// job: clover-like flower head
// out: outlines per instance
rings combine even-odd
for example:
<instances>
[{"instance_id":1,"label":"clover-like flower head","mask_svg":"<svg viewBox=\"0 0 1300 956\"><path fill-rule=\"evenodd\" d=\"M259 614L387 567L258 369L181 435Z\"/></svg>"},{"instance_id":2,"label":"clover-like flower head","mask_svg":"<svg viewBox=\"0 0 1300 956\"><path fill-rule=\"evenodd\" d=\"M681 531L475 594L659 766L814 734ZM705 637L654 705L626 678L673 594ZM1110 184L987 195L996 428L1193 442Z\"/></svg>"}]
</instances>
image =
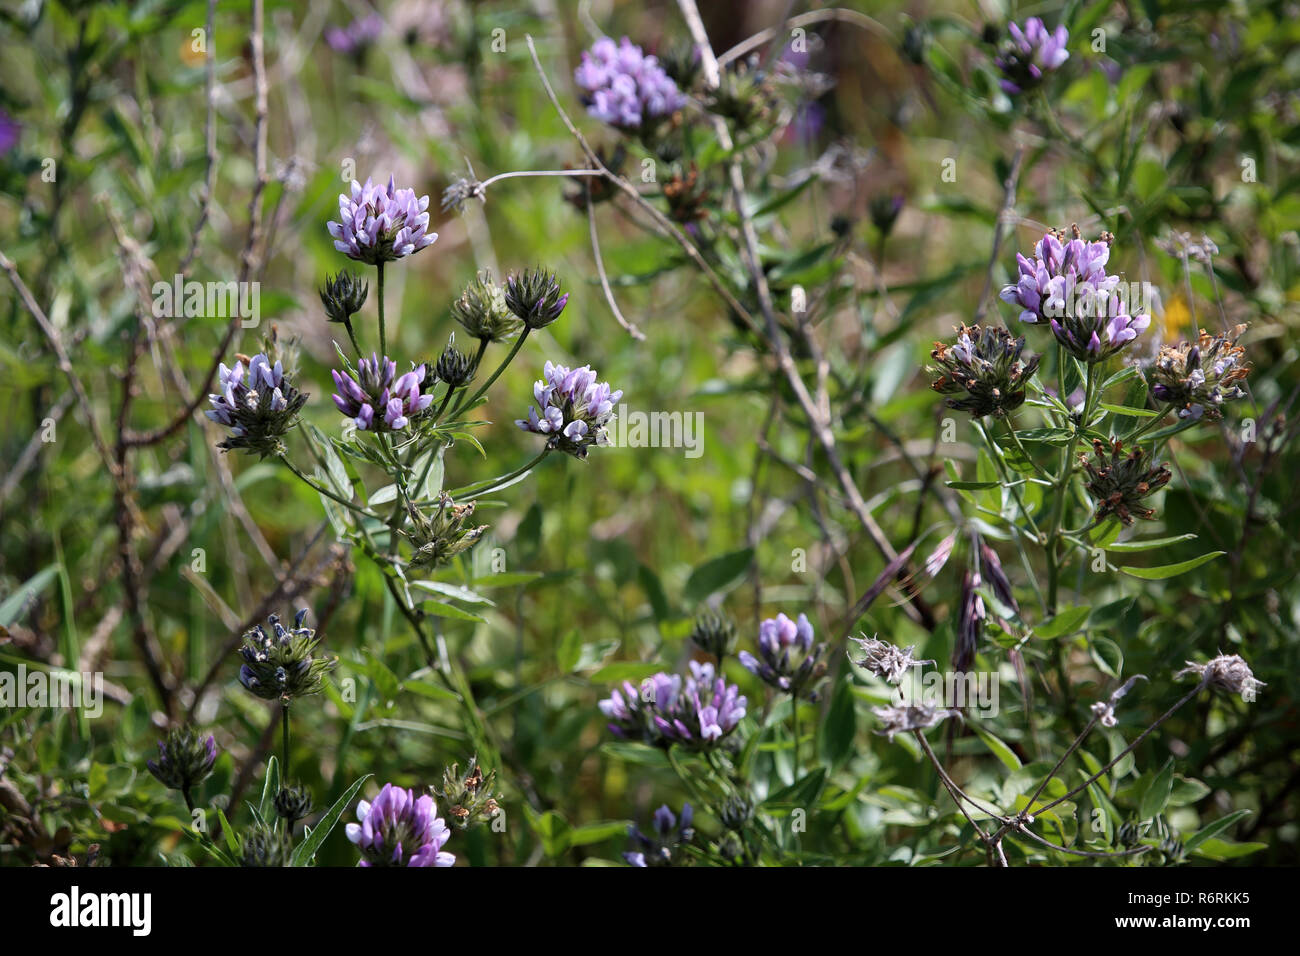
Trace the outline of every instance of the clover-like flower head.
<instances>
[{"instance_id":1,"label":"clover-like flower head","mask_svg":"<svg viewBox=\"0 0 1300 956\"><path fill-rule=\"evenodd\" d=\"M1075 225L1072 240L1057 231L1048 232L1035 246L1032 259L1017 253L1019 276L1017 283L1003 288L999 297L1021 308L1020 320L1031 324L1047 322L1060 345L1081 361L1095 363L1113 355L1133 342L1150 324L1150 317L1140 313L1140 303L1130 301L1120 276L1106 273L1111 237L1105 234L1100 241L1090 242L1083 239Z\"/></svg>"},{"instance_id":2,"label":"clover-like flower head","mask_svg":"<svg viewBox=\"0 0 1300 956\"><path fill-rule=\"evenodd\" d=\"M1003 74L1000 85L1004 92L1013 96L1037 87L1046 75L1062 66L1070 58L1067 48L1069 33L1063 24L1050 33L1040 18L1030 17L1022 28L1014 22L1008 24L1009 38L994 61Z\"/></svg>"},{"instance_id":3,"label":"clover-like flower head","mask_svg":"<svg viewBox=\"0 0 1300 956\"><path fill-rule=\"evenodd\" d=\"M397 189L391 176L387 187L377 186L369 178L364 185L353 180L350 192L339 195L339 221L330 221L327 227L336 249L354 260L374 265L403 258L430 246L437 240L439 234L427 232L429 196L416 197L414 190L407 188Z\"/></svg>"},{"instance_id":4,"label":"clover-like flower head","mask_svg":"<svg viewBox=\"0 0 1300 956\"><path fill-rule=\"evenodd\" d=\"M371 359L361 359L355 372L332 370L332 376L338 390L332 397L336 406L345 416L352 418L358 429L378 432L404 430L413 418L423 412L432 404L433 394L420 391L426 376L426 366L419 365L399 377L396 373L396 362L373 353Z\"/></svg>"},{"instance_id":5,"label":"clover-like flower head","mask_svg":"<svg viewBox=\"0 0 1300 956\"><path fill-rule=\"evenodd\" d=\"M524 430L546 436L550 447L583 459L587 457L590 447L610 444L605 426L614 418L613 407L623 394L621 390L612 391L608 383L597 382L597 373L588 366L571 369L548 361L544 367L544 379L535 382L533 393L538 407L530 407L528 420L516 420L516 424Z\"/></svg>"},{"instance_id":6,"label":"clover-like flower head","mask_svg":"<svg viewBox=\"0 0 1300 956\"><path fill-rule=\"evenodd\" d=\"M641 48L625 37L618 43L607 37L601 37L582 56L582 62L574 71L575 82L584 93L583 99L591 116L610 125L626 131L639 131L649 124L682 108L686 102L686 98L653 55L645 55Z\"/></svg>"},{"instance_id":7,"label":"clover-like flower head","mask_svg":"<svg viewBox=\"0 0 1300 956\"><path fill-rule=\"evenodd\" d=\"M969 413L976 418L988 415L1003 417L1023 404L1026 396L1026 385L1037 370L1039 360L1037 356L1021 361L1025 339L1013 337L1009 331L1001 327L961 326L954 345L937 343L931 355L938 365L930 370L941 374L931 387L941 394L959 396L945 400L948 407Z\"/></svg>"},{"instance_id":8,"label":"clover-like flower head","mask_svg":"<svg viewBox=\"0 0 1300 956\"><path fill-rule=\"evenodd\" d=\"M417 798L411 790L397 787L390 783L384 786L373 802L360 801L357 811L358 822L346 825L346 837L358 847L362 855L359 866L448 867L454 865L455 855L442 850L451 833L443 819L437 816L437 809L433 797L424 795Z\"/></svg>"},{"instance_id":9,"label":"clover-like flower head","mask_svg":"<svg viewBox=\"0 0 1300 956\"><path fill-rule=\"evenodd\" d=\"M272 363L266 354L258 354L251 359L239 358L231 368L221 363L219 370L219 392L208 396L212 407L205 412L207 418L229 428L229 435L217 445L225 451L240 450L265 456L280 454L284 447L281 438L298 422L298 414L309 396L297 390L285 375L282 362L278 360Z\"/></svg>"}]
</instances>

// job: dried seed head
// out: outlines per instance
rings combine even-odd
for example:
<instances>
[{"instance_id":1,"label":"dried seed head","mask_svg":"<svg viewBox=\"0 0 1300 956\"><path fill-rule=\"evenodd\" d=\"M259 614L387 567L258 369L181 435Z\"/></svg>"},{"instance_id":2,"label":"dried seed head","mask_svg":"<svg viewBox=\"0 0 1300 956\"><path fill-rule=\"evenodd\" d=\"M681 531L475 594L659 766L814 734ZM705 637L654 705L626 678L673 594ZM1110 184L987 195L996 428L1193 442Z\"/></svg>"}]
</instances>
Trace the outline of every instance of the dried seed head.
<instances>
[{"instance_id":1,"label":"dried seed head","mask_svg":"<svg viewBox=\"0 0 1300 956\"><path fill-rule=\"evenodd\" d=\"M1235 343L1248 327L1242 323L1229 331L1211 336L1202 329L1196 342L1183 341L1176 346L1163 346L1148 374L1152 397L1176 407L1180 418L1219 420L1223 403L1245 396L1242 385L1250 370L1249 364L1244 361L1245 350Z\"/></svg>"},{"instance_id":2,"label":"dried seed head","mask_svg":"<svg viewBox=\"0 0 1300 956\"><path fill-rule=\"evenodd\" d=\"M1203 664L1187 661L1187 667L1175 674L1176 680L1190 674L1201 678L1203 685L1230 693L1239 694L1243 700L1249 702L1254 700L1258 689L1267 685L1255 678L1248 664L1238 655L1220 655Z\"/></svg>"},{"instance_id":3,"label":"dried seed head","mask_svg":"<svg viewBox=\"0 0 1300 956\"><path fill-rule=\"evenodd\" d=\"M1112 514L1120 518L1124 525L1133 525L1136 516L1148 520L1156 513L1142 504L1143 500L1169 482L1172 474L1166 465L1153 463L1150 451L1139 447L1125 453L1121 440L1115 439L1108 445L1100 440L1093 440L1094 456L1090 459L1086 456L1080 456L1087 479L1086 488L1096 504L1095 520L1100 521Z\"/></svg>"},{"instance_id":4,"label":"dried seed head","mask_svg":"<svg viewBox=\"0 0 1300 956\"><path fill-rule=\"evenodd\" d=\"M869 638L864 635L853 639L860 647L865 656L852 662L892 684L900 684L908 670L934 661L913 659L914 645L903 649L873 636Z\"/></svg>"},{"instance_id":5,"label":"dried seed head","mask_svg":"<svg viewBox=\"0 0 1300 956\"><path fill-rule=\"evenodd\" d=\"M898 733L930 729L949 717L961 717L959 712L924 703L904 703L873 708L873 712L883 725L878 732L891 740Z\"/></svg>"}]
</instances>

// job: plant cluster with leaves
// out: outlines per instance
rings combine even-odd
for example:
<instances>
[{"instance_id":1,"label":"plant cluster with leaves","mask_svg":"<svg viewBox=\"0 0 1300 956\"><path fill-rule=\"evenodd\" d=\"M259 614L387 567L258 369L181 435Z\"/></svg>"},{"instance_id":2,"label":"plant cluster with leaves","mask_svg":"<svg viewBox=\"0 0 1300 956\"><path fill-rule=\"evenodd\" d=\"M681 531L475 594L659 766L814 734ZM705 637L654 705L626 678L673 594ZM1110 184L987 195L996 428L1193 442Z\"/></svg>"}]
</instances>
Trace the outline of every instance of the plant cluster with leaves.
<instances>
[{"instance_id":1,"label":"plant cluster with leaves","mask_svg":"<svg viewBox=\"0 0 1300 956\"><path fill-rule=\"evenodd\" d=\"M1239 7L1075 0L1006 22L976 22L960 4L909 14L901 4L794 5L774 24L751 4L676 3L669 17L617 6L607 24L568 3L547 23L521 5L391 0L343 18L170 0L137 8L63 0L0 15L0 188L6 422L0 515L0 863L74 865L1116 865L1295 861L1294 706L1300 517L1295 505L1300 264L1294 16L1280 0ZM34 674L77 694L99 687L101 710L40 699Z\"/></svg>"}]
</instances>

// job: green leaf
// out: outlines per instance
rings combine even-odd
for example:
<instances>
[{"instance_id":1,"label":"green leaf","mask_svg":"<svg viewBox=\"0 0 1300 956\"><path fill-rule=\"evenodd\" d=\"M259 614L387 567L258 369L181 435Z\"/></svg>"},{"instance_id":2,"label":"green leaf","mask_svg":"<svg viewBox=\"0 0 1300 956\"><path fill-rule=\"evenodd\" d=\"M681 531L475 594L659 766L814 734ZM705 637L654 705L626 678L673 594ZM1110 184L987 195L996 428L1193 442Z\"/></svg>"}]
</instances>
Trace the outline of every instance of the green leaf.
<instances>
[{"instance_id":1,"label":"green leaf","mask_svg":"<svg viewBox=\"0 0 1300 956\"><path fill-rule=\"evenodd\" d=\"M410 581L411 586L458 600L470 603L480 603L494 606L494 602L488 598L468 588L444 582L431 580Z\"/></svg>"},{"instance_id":2,"label":"green leaf","mask_svg":"<svg viewBox=\"0 0 1300 956\"><path fill-rule=\"evenodd\" d=\"M745 548L707 561L693 570L686 583L684 592L687 600L693 603L701 602L713 594L726 589L737 581L747 570L754 556L753 548Z\"/></svg>"},{"instance_id":3,"label":"green leaf","mask_svg":"<svg viewBox=\"0 0 1300 956\"><path fill-rule=\"evenodd\" d=\"M373 652L366 650L367 665L367 674L374 683L379 703L387 703L395 700L399 694L401 685L396 675L379 656Z\"/></svg>"},{"instance_id":4,"label":"green leaf","mask_svg":"<svg viewBox=\"0 0 1300 956\"><path fill-rule=\"evenodd\" d=\"M656 621L662 623L671 616L671 612L669 603L658 576L650 568L643 564L638 564L638 580L650 603Z\"/></svg>"},{"instance_id":5,"label":"green leaf","mask_svg":"<svg viewBox=\"0 0 1300 956\"><path fill-rule=\"evenodd\" d=\"M541 572L502 572L497 574L485 575L475 579L474 584L478 589L488 589L498 587L506 587L529 584L544 576Z\"/></svg>"},{"instance_id":6,"label":"green leaf","mask_svg":"<svg viewBox=\"0 0 1300 956\"><path fill-rule=\"evenodd\" d=\"M1222 861L1239 858L1267 848L1267 844L1258 842L1248 843L1236 843L1212 838L1201 843L1194 852L1211 860Z\"/></svg>"},{"instance_id":7,"label":"green leaf","mask_svg":"<svg viewBox=\"0 0 1300 956\"><path fill-rule=\"evenodd\" d=\"M529 804L524 803L525 818L541 840L543 849L548 857L556 858L562 855L572 844L572 827L558 811L552 810L539 814Z\"/></svg>"},{"instance_id":8,"label":"green leaf","mask_svg":"<svg viewBox=\"0 0 1300 956\"><path fill-rule=\"evenodd\" d=\"M793 783L771 795L762 803L763 807L768 809L783 808L798 808L809 809L814 807L824 784L827 771L826 767L819 767Z\"/></svg>"},{"instance_id":9,"label":"green leaf","mask_svg":"<svg viewBox=\"0 0 1300 956\"><path fill-rule=\"evenodd\" d=\"M1153 567L1139 567L1121 566L1119 570L1134 577L1146 580L1161 580L1181 574L1199 567L1224 554L1224 551L1214 551L1189 560L1175 564Z\"/></svg>"},{"instance_id":10,"label":"green leaf","mask_svg":"<svg viewBox=\"0 0 1300 956\"><path fill-rule=\"evenodd\" d=\"M572 830L569 836L569 846L581 846L605 841L609 839L621 837L627 832L628 821L601 821L583 825Z\"/></svg>"},{"instance_id":11,"label":"green leaf","mask_svg":"<svg viewBox=\"0 0 1300 956\"><path fill-rule=\"evenodd\" d=\"M218 807L216 810L228 851L238 860L242 855L242 847L233 827L231 826L222 809Z\"/></svg>"},{"instance_id":12,"label":"green leaf","mask_svg":"<svg viewBox=\"0 0 1300 956\"><path fill-rule=\"evenodd\" d=\"M333 804L316 826L306 833L302 841L294 851L290 865L296 867L308 866L316 852L333 829L353 798L372 774L365 774L349 787L347 791Z\"/></svg>"},{"instance_id":13,"label":"green leaf","mask_svg":"<svg viewBox=\"0 0 1300 956\"><path fill-rule=\"evenodd\" d=\"M957 490L981 490L999 487L1001 483L996 481L949 481L944 483L948 487Z\"/></svg>"},{"instance_id":14,"label":"green leaf","mask_svg":"<svg viewBox=\"0 0 1300 956\"><path fill-rule=\"evenodd\" d=\"M443 700L460 701L460 695L438 684L420 679L407 679L402 682L402 689L426 698L436 700Z\"/></svg>"},{"instance_id":15,"label":"green leaf","mask_svg":"<svg viewBox=\"0 0 1300 956\"><path fill-rule=\"evenodd\" d=\"M1194 539L1198 536L1190 533L1160 538L1111 543L1103 546L1106 551L1115 552L1138 552L1160 548L1185 541Z\"/></svg>"},{"instance_id":16,"label":"green leaf","mask_svg":"<svg viewBox=\"0 0 1300 956\"><path fill-rule=\"evenodd\" d=\"M1092 610L1090 606L1083 605L1070 607L1062 611L1052 618L1034 628L1034 636L1045 639L1052 639L1076 632L1081 629Z\"/></svg>"},{"instance_id":17,"label":"green leaf","mask_svg":"<svg viewBox=\"0 0 1300 956\"><path fill-rule=\"evenodd\" d=\"M635 682L663 670L662 664L635 662L616 662L600 669L590 676L590 681L597 684L608 683L620 683L625 680Z\"/></svg>"},{"instance_id":18,"label":"green leaf","mask_svg":"<svg viewBox=\"0 0 1300 956\"><path fill-rule=\"evenodd\" d=\"M1163 410L1153 410L1106 403L1099 403L1099 407L1114 414L1131 417L1153 418L1164 414Z\"/></svg>"},{"instance_id":19,"label":"green leaf","mask_svg":"<svg viewBox=\"0 0 1300 956\"><path fill-rule=\"evenodd\" d=\"M484 618L464 610L442 602L427 599L420 602L422 609L427 613L437 616L457 620L479 623L484 622Z\"/></svg>"},{"instance_id":20,"label":"green leaf","mask_svg":"<svg viewBox=\"0 0 1300 956\"><path fill-rule=\"evenodd\" d=\"M851 682L846 679L838 681L831 698L821 738L823 754L832 768L839 767L852 755L857 728L855 702Z\"/></svg>"},{"instance_id":21,"label":"green leaf","mask_svg":"<svg viewBox=\"0 0 1300 956\"><path fill-rule=\"evenodd\" d=\"M59 565L55 562L35 574L0 603L0 627L10 627L26 610L31 599L53 580L59 571Z\"/></svg>"},{"instance_id":22,"label":"green leaf","mask_svg":"<svg viewBox=\"0 0 1300 956\"><path fill-rule=\"evenodd\" d=\"M575 670L580 659L582 646L580 633L576 630L571 630L561 639L556 653L557 665L561 673L570 673Z\"/></svg>"},{"instance_id":23,"label":"green leaf","mask_svg":"<svg viewBox=\"0 0 1300 956\"><path fill-rule=\"evenodd\" d=\"M1207 825L1186 840L1184 845L1186 852L1190 853L1202 844L1223 832L1240 820L1250 814L1251 810L1243 809L1230 813Z\"/></svg>"},{"instance_id":24,"label":"green leaf","mask_svg":"<svg viewBox=\"0 0 1300 956\"><path fill-rule=\"evenodd\" d=\"M280 776L277 758L272 754L267 760L264 784L258 808L258 812L262 821L269 821L275 817L274 801L280 789Z\"/></svg>"},{"instance_id":25,"label":"green leaf","mask_svg":"<svg viewBox=\"0 0 1300 956\"><path fill-rule=\"evenodd\" d=\"M1022 768L1020 760L1008 745L993 734L977 728L976 733L995 756L1010 770L1016 771Z\"/></svg>"},{"instance_id":26,"label":"green leaf","mask_svg":"<svg viewBox=\"0 0 1300 956\"><path fill-rule=\"evenodd\" d=\"M1124 655L1117 643L1109 638L1097 637L1092 640L1089 647L1090 653L1094 661L1101 670L1118 680L1123 670Z\"/></svg>"},{"instance_id":27,"label":"green leaf","mask_svg":"<svg viewBox=\"0 0 1300 956\"><path fill-rule=\"evenodd\" d=\"M1165 808L1172 790L1173 774L1173 760L1169 759L1152 780L1143 794L1140 805L1139 818L1142 821L1154 820Z\"/></svg>"}]
</instances>

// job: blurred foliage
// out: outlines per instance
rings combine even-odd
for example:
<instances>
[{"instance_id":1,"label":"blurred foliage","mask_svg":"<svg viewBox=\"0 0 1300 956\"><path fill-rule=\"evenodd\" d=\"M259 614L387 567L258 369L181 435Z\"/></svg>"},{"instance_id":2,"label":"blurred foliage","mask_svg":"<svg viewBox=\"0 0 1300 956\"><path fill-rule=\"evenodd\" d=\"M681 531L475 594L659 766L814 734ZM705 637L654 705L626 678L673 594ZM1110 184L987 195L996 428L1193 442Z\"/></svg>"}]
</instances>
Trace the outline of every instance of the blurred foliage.
<instances>
[{"instance_id":1,"label":"blurred foliage","mask_svg":"<svg viewBox=\"0 0 1300 956\"><path fill-rule=\"evenodd\" d=\"M1197 536L1113 559L1135 567L1164 567L1216 550L1226 554L1185 573L1160 579L1090 573L1086 560L1066 569L1071 607L1088 607L1053 637L1020 642L1037 707L1029 724L1007 649L990 628L979 645L975 670L1001 673L1002 709L997 717L932 734L954 777L969 791L1009 807L1026 798L1119 675L1147 675L1045 795L1080 783L1186 691L1171 679L1185 661L1239 652L1267 685L1255 702L1199 696L1147 739L1084 799L1063 805L1039 829L1056 843L1178 835L1189 862L1296 863L1299 460L1292 421L1300 387L1300 25L1289 2L1073 2L1034 12L1071 28L1070 57L1041 96L1010 99L998 87L990 39L1018 9L970 4L845 4L870 13L880 30L844 22L808 26L810 69L831 79L826 89L781 91L777 117L758 111L746 157L747 202L763 237L762 260L780 315L805 293L826 368L840 456L880 525L897 548L922 538L918 560L952 529L944 481L975 483L958 489L1028 608L1043 568L1020 564L1009 545L1014 512L981 466L978 434L962 420L952 441L924 370L931 341L972 320L981 305L1020 335L1012 310L994 298L1046 226L1112 231L1112 260L1130 278L1153 282L1164 300L1143 346L1249 321L1250 394L1224 422L1179 433L1169 443L1174 477L1144 538ZM882 738L870 709L889 688L844 665L845 635L873 633L945 665L952 656L964 554L922 585L938 624L931 631L908 618L896 593L878 599L863 616L850 613L885 563L845 504L772 357L641 211L625 200L594 206L600 249L620 310L647 334L633 340L610 315L572 179L517 178L492 185L485 202L438 214L437 198L469 165L484 180L498 171L579 168L586 162L536 80L523 35L531 33L562 103L604 155L627 147L624 172L650 202L672 212L663 188L672 167L686 186L696 235L711 238L714 268L748 305L724 153L705 126L684 137L687 154L642 182L642 145L583 117L570 74L599 15L599 28L665 54L690 39L674 4L563 4L546 18L523 2L381 4L389 28L354 55L334 52L323 31L355 18L365 5L267 2L270 146L260 252L261 328L241 330L234 349L252 354L270 325L300 345L307 418L326 433L339 426L328 396L335 327L323 321L315 288L342 264L324 228L348 179L393 174L433 198L432 247L388 274L389 337L408 358L435 360L455 326L448 307L476 272L544 264L574 293L562 320L530 340L479 416L489 423L475 432L496 468L466 448L448 461L452 486L486 478L533 455L537 442L512 426L544 361L592 365L637 409L703 412L703 449L600 449L586 463L551 461L478 514L491 528L439 581L474 593L472 619L441 618L443 651L457 657L491 730L508 827L455 831L448 846L462 863L600 863L618 861L632 820L644 829L659 804L697 803L695 854L716 860L723 830L716 805L700 805L713 767L613 740L595 704L618 682L683 668L696 612L724 605L752 649L759 619L805 610L832 651L828 691L803 709L813 770L796 776L790 735L776 731L758 746L748 783L768 862L936 864L985 862L912 737ZM223 748L197 805L229 809L236 828L247 827L275 745L275 713L240 689L233 646L246 622L306 605L339 664L326 695L296 708L292 777L313 790L319 814L363 777L430 787L475 755L379 573L335 546L318 497L267 463L221 456L215 431L199 416L134 456L130 550L139 557L146 601L142 610L184 712L212 671L215 687L192 716ZM103 672L105 712L95 719L72 709L0 708L0 863L85 859L92 845L112 865L205 862L182 807L143 768L167 722L142 659L122 580L118 489L29 309L4 280L0 303L0 669L63 668ZM114 436L132 335L139 331L139 276L166 281L179 270L198 222L207 164L206 54L193 48L208 5L202 2L26 2L0 12L0 107L20 124L17 145L0 157L0 243L68 348L100 429ZM213 34L217 147L212 207L187 278L227 282L238 276L255 176L250 3L220 3ZM196 317L154 340L133 387L132 428L165 427L203 380L226 322ZM702 4L713 45L720 52L771 24L784 4ZM1207 235L1218 248L1208 264L1161 250L1171 232ZM789 715L747 671L726 670L774 727ZM1011 862L1093 862L1009 840ZM340 831L318 853L318 862L349 866L357 858ZM1004 182L1022 148L1010 214L1003 214ZM822 374L788 327L806 381ZM1053 669L1059 659L1070 675L1064 702ZM995 224L1007 224L995 262L989 262ZM784 825L807 809L807 830Z\"/></svg>"}]
</instances>

